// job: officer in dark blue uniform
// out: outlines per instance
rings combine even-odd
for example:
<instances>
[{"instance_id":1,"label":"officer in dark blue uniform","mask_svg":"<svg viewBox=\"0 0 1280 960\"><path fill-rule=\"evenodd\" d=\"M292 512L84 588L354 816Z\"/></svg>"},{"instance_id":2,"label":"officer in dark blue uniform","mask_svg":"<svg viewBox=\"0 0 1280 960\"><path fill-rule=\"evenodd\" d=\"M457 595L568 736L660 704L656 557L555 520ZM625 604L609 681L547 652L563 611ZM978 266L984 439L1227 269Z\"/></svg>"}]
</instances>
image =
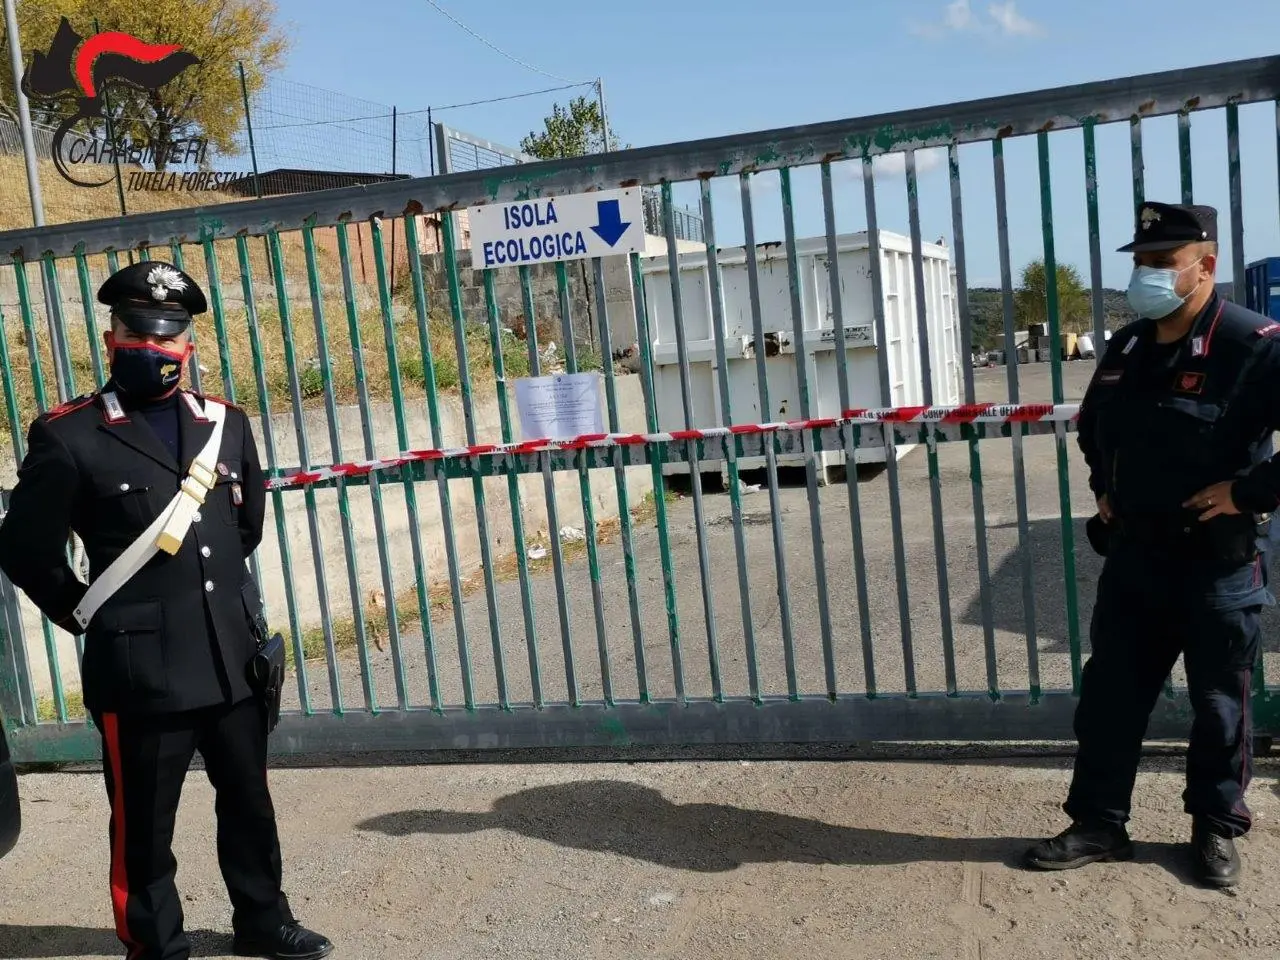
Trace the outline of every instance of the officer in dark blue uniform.
<instances>
[{"instance_id":1,"label":"officer in dark blue uniform","mask_svg":"<svg viewBox=\"0 0 1280 960\"><path fill-rule=\"evenodd\" d=\"M1214 887L1236 884L1241 866L1234 842L1252 826L1245 796L1251 775L1250 683L1259 652L1261 608L1276 603L1268 588L1271 513L1280 503L1280 458L1272 459L1271 435L1280 422L1280 325L1219 297L1215 287L1217 252L1216 212L1212 207L1150 203L1139 208L1134 241L1119 250L1133 252L1135 266L1127 296L1141 319L1114 333L1080 407L1079 437L1099 511L1089 524L1089 540L1105 558L1091 626L1091 655L1084 668L1075 722L1078 751L1065 811L1073 821L1069 829L1027 851L1026 865L1041 869L1070 869L1098 860L1127 860L1134 854L1126 827L1143 738L1151 711L1180 652L1184 659L1194 717L1186 764L1185 811L1190 814L1196 875Z\"/></svg>"},{"instance_id":2,"label":"officer in dark blue uniform","mask_svg":"<svg viewBox=\"0 0 1280 960\"><path fill-rule=\"evenodd\" d=\"M105 781L110 805L110 891L117 932L130 960L183 960L190 956L170 845L182 786L194 753L199 750L216 795L218 861L233 905L234 949L238 955L317 960L333 950L328 940L299 926L281 889L282 867L275 817L266 779L267 707L249 682L262 604L245 561L261 541L265 507L264 477L247 415L237 407L179 388L183 368L191 356L191 317L206 310L206 299L192 277L164 262L144 261L118 271L101 286L97 299L111 308L111 331L105 335L112 377L101 390L48 411L33 422L8 513L0 527L0 568L55 624L85 638L82 669L84 702L102 739ZM81 537L89 561L90 585L81 581L66 561L69 532Z\"/></svg>"}]
</instances>

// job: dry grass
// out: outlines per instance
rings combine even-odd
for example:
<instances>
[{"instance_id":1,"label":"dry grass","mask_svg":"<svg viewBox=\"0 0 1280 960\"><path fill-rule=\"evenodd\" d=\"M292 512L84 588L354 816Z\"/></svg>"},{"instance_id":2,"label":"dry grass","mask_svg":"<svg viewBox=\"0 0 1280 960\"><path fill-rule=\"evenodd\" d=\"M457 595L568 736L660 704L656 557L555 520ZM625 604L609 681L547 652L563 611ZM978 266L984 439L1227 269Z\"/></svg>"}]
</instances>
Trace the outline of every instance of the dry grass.
<instances>
[{"instance_id":1,"label":"dry grass","mask_svg":"<svg viewBox=\"0 0 1280 960\"><path fill-rule=\"evenodd\" d=\"M404 590L396 599L396 616L401 629L420 624L419 599L415 588ZM452 611L452 595L449 581L443 580L430 584L427 591L429 607L433 616ZM302 639L303 656L307 661L322 660L327 656L323 628L317 627L304 631ZM357 642L354 617L334 619L332 627L335 646L339 651L356 648ZM495 584L515 580L519 574L519 556L514 552L494 559L491 570ZM365 615L365 633L368 641L383 650L388 637L388 618L384 615ZM653 522L656 517L656 496L651 490L631 512L632 523L637 525ZM621 533L621 520L614 517L596 523L596 538L597 545L608 545L616 542ZM465 598L485 590L485 571L479 568L461 581L461 595ZM586 541L562 543L561 548L565 564L579 560L588 554ZM526 559L531 576L551 571L553 563L549 550L542 559ZM668 502L678 499L678 495L667 491L664 498ZM288 658L293 662L294 655L291 647Z\"/></svg>"},{"instance_id":2,"label":"dry grass","mask_svg":"<svg viewBox=\"0 0 1280 960\"><path fill-rule=\"evenodd\" d=\"M397 622L402 630L420 625L421 618L416 588L404 591L396 600ZM357 648L356 624L353 617L334 618L331 627L335 646L340 653ZM433 617L452 611L452 597L449 581L437 581L428 586L428 603ZM302 638L303 657L308 662L323 661L326 657L324 628L316 627L304 631ZM385 649L388 636L388 616L365 615L365 632L367 640L380 650ZM519 558L514 552L496 559L492 569L495 583L509 582L519 576ZM653 522L656 517L656 496L651 490L631 512L632 524L640 525ZM615 517L596 523L596 541L598 545L608 545L616 542L621 532L621 520ZM69 691L64 696L68 719L75 721L81 720L86 716L80 691ZM485 589L484 571L478 570L462 580L461 593L465 599ZM50 722L58 719L53 697L41 697L37 702L37 715L42 722ZM586 542L562 543L562 554L566 563L579 560L587 554ZM547 572L553 568L549 552L545 558L527 561L531 576ZM286 646L287 661L292 664L296 662L293 645ZM668 503L678 499L678 495L667 491L663 497Z\"/></svg>"},{"instance_id":3,"label":"dry grass","mask_svg":"<svg viewBox=\"0 0 1280 960\"><path fill-rule=\"evenodd\" d=\"M205 248L190 244L179 250L182 266L208 292L212 310L196 319L204 391L233 398L252 413L260 410L245 292L255 306L268 404L277 413L291 410L291 373L285 343L292 345L295 375L304 406L323 405L325 385L312 297L318 294L330 363L330 382L337 404L354 404L357 396L352 328L338 254L337 227L314 230L315 283L310 283L302 233L295 232L279 236L279 277L272 268L275 259L265 239L221 240L209 245L217 272L224 335L220 338ZM426 392L428 379L411 284L402 261L389 296L392 316L384 319L374 268L356 269L357 247L354 229L347 227L353 274L354 323L362 350L361 370L373 402L393 400L388 330L394 343L395 363L403 399L421 398ZM0 269L0 294L5 302L24 301L30 309L6 309L2 330L7 358L5 386L13 390L0 409L0 430L8 431L10 401L23 427L41 410L56 403L57 393L39 265ZM98 387L94 353L101 357L101 332L106 310L92 298L112 267L102 254L55 264L62 319L71 358L74 395ZM429 315L428 344L437 390L447 394L459 390L461 365L443 291L428 290L427 303L441 306ZM49 222L116 215L114 188L78 189L59 180L49 163L45 183L57 180L63 187L45 191ZM472 388L481 396L492 390L494 363L489 331L483 317L469 317L463 335ZM227 201L225 194L138 193L138 209L168 209L185 204ZM524 337L505 330L500 333L500 348L508 377L528 375ZM22 198L0 195L0 228L26 225L26 207ZM8 192L25 185L18 158L0 157L0 182ZM578 358L582 370L600 369L600 358L588 351ZM550 317L538 323L541 343L555 337ZM503 318L523 335L524 317ZM288 337L281 307L281 284L288 316ZM174 252L165 249L154 256L177 261ZM91 312L86 321L83 293L87 288ZM22 298L18 273L27 288ZM247 260L249 281L241 269Z\"/></svg>"}]
</instances>

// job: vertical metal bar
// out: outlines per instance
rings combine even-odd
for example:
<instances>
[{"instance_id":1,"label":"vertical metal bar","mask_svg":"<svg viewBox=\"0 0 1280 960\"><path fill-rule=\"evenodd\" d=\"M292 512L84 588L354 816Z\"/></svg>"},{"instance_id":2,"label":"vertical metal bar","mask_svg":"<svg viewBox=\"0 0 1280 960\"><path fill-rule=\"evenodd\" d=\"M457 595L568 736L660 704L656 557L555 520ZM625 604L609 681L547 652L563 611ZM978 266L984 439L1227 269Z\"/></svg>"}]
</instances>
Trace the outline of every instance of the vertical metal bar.
<instances>
[{"instance_id":1,"label":"vertical metal bar","mask_svg":"<svg viewBox=\"0 0 1280 960\"><path fill-rule=\"evenodd\" d=\"M25 262L16 258L13 263L16 278L20 312L24 334L27 343L34 398L38 413L44 413L48 406L29 287L27 279ZM41 614L42 633L45 644L56 716L59 722L65 723L67 719L66 701L56 643L52 625L48 618Z\"/></svg>"},{"instance_id":2,"label":"vertical metal bar","mask_svg":"<svg viewBox=\"0 0 1280 960\"><path fill-rule=\"evenodd\" d=\"M2 384L5 408L15 465L20 465L25 455L24 431L20 419L20 413L7 334L7 320L0 308L0 380ZM24 627L16 589L7 584L6 578L0 577L0 584L6 584L13 624L11 634L15 647L15 657L21 669L25 708L31 724L38 722L38 712L34 697L34 691L30 676L30 666ZM48 638L52 635L47 619L42 616L42 627ZM2 505L7 511L7 496Z\"/></svg>"},{"instance_id":3,"label":"vertical metal bar","mask_svg":"<svg viewBox=\"0 0 1280 960\"><path fill-rule=\"evenodd\" d=\"M444 470L438 470L436 476L440 515L444 536L452 606L459 657L459 666L465 710L473 710L474 704L471 659L465 614L449 483ZM426 388L426 402L432 447L441 450L443 443L433 353L427 329L427 305L420 263L417 257L411 257L411 264ZM432 695L439 711L443 712L444 706L440 696L438 681L431 672L436 661L429 609L427 609L423 621L430 682L435 684ZM410 520L417 529L416 517L410 516ZM420 581L426 576L419 571ZM373 440L367 439L370 449Z\"/></svg>"},{"instance_id":4,"label":"vertical metal bar","mask_svg":"<svg viewBox=\"0 0 1280 960\"><path fill-rule=\"evenodd\" d=\"M371 461L376 455L373 436L373 418L365 373L366 367L347 232L347 223L341 221L336 227L338 252L349 338L352 354L354 379L361 422L364 456ZM377 472L369 474L369 491L382 580L387 612L388 633L399 628L395 583L386 536L386 522L381 479ZM366 702L373 710L372 663L367 643L358 643ZM353 612L361 625L365 620L363 595L357 594L353 599ZM417 529L416 515L411 510L408 517L411 532Z\"/></svg>"},{"instance_id":5,"label":"vertical metal bar","mask_svg":"<svg viewBox=\"0 0 1280 960\"><path fill-rule=\"evenodd\" d=\"M1042 132L1037 135L1039 158L1041 209L1049 334L1051 342L1051 375L1053 404L1063 404L1063 383L1061 351L1061 336L1052 204L1051 172L1048 133ZM1073 675L1080 660L1080 632L1077 588L1075 572L1074 523L1071 506L1069 464L1064 424L1055 430L1057 456L1068 638ZM1032 682L1032 696L1038 696L1038 683ZM1038 681L1038 667L1032 679Z\"/></svg>"},{"instance_id":6,"label":"vertical metal bar","mask_svg":"<svg viewBox=\"0 0 1280 960\"><path fill-rule=\"evenodd\" d=\"M985 512L985 501L979 441L972 435L968 441L975 530L975 555L979 579L979 599L982 621L988 694L993 701L999 699L998 660L995 640L993 606ZM964 404L974 404L976 388L972 362L972 319L968 297L968 286L961 178L957 144L953 141L948 148L948 165L952 204L953 241L955 254L957 304L960 324L964 398Z\"/></svg>"},{"instance_id":7,"label":"vertical metal bar","mask_svg":"<svg viewBox=\"0 0 1280 960\"><path fill-rule=\"evenodd\" d=\"M529 662L532 694L535 705L541 707L543 703L540 674L540 659L531 580L525 543L525 532L522 514L522 501L515 453L506 456L508 495L511 508L513 539L520 585L526 649ZM509 443L513 440L498 301L493 270L486 270L483 277L486 306L494 368L496 392L502 443ZM412 236L409 241L411 251L416 249Z\"/></svg>"},{"instance_id":8,"label":"vertical metal bar","mask_svg":"<svg viewBox=\"0 0 1280 960\"><path fill-rule=\"evenodd\" d=\"M114 273L120 269L117 251L111 250L107 250L106 256L109 272Z\"/></svg>"},{"instance_id":9,"label":"vertical metal bar","mask_svg":"<svg viewBox=\"0 0 1280 960\"><path fill-rule=\"evenodd\" d=\"M906 569L905 547L895 432L890 423L882 426L890 510L904 666L904 682L908 695L915 697L916 685L909 591ZM890 344L887 331L883 272L872 156L864 155L862 159L864 193L873 306L873 319L877 346L876 355L881 405L887 408L893 406L891 371L889 360Z\"/></svg>"},{"instance_id":10,"label":"vertical metal bar","mask_svg":"<svg viewBox=\"0 0 1280 960\"><path fill-rule=\"evenodd\" d=\"M428 330L428 305L422 271L416 216L405 217L406 241L410 253L409 262L423 371L429 426L433 446L438 450L442 445L433 353ZM465 658L466 689L470 689L470 661L466 640L456 548L447 479L441 470L437 475L440 508L460 651ZM426 588L425 573L419 583L419 598L431 701L438 710L443 709L440 697L434 631ZM371 433L365 439L371 448Z\"/></svg>"},{"instance_id":11,"label":"vertical metal bar","mask_svg":"<svg viewBox=\"0 0 1280 960\"><path fill-rule=\"evenodd\" d=\"M1039 655L1036 628L1034 572L1030 540L1022 430L1016 427L1011 430L1015 501L1019 539L1019 555L1021 568L1025 634L1028 653L1029 679L1033 691L1039 688L1038 671L1032 674L1032 665ZM1019 403L1019 379L1017 350L1014 335L1014 302L1007 208L1007 195L1004 162L1003 140L992 140L998 242L1002 287L1007 377L1010 403Z\"/></svg>"},{"instance_id":12,"label":"vertical metal bar","mask_svg":"<svg viewBox=\"0 0 1280 960\"><path fill-rule=\"evenodd\" d=\"M461 389L465 429L468 446L477 443L465 329L465 320L458 271L453 212L445 212L443 218L445 261ZM501 643L501 625L493 576L493 563L483 480L478 473L472 472L472 481L477 527L485 586L496 681L500 706L509 709L504 650ZM577 705L576 689L571 689L572 702Z\"/></svg>"},{"instance_id":13,"label":"vertical metal bar","mask_svg":"<svg viewBox=\"0 0 1280 960\"><path fill-rule=\"evenodd\" d=\"M1243 305L1246 301L1246 271L1244 250L1242 185L1241 172L1238 104L1231 102L1226 105L1229 187L1232 248L1233 296L1236 303Z\"/></svg>"},{"instance_id":14,"label":"vertical metal bar","mask_svg":"<svg viewBox=\"0 0 1280 960\"><path fill-rule=\"evenodd\" d=\"M54 367L59 379L58 389L59 399L65 401L77 395L68 334L62 307L62 297L56 262L52 255L45 255L42 259L42 276L46 305L49 312L48 325L51 332ZM77 555L80 551L78 539L74 533L69 537L68 550L68 560L74 569L79 563ZM83 633L73 637L78 663L82 663L85 639Z\"/></svg>"},{"instance_id":15,"label":"vertical metal bar","mask_svg":"<svg viewBox=\"0 0 1280 960\"><path fill-rule=\"evenodd\" d=\"M278 465L265 367L247 239L241 234L235 238L256 387L259 399L260 413L267 465L274 468ZM300 702L304 713L311 714L305 656L294 588L291 552L288 536L282 491L272 490L273 513L276 522L288 614L295 656L295 663ZM335 701L334 712L340 712L341 704Z\"/></svg>"},{"instance_id":16,"label":"vertical metal bar","mask_svg":"<svg viewBox=\"0 0 1280 960\"><path fill-rule=\"evenodd\" d=\"M939 598L939 611L947 692L953 696L957 691L957 682L946 551L946 537L942 514L943 507L936 435L928 430L926 446ZM926 407L934 404L932 345L929 334L927 293L925 283L915 150L908 150L905 155L905 162L910 234L912 246L911 256L916 308L917 331L920 341L923 402Z\"/></svg>"},{"instance_id":17,"label":"vertical metal bar","mask_svg":"<svg viewBox=\"0 0 1280 960\"><path fill-rule=\"evenodd\" d=\"M222 293L218 255L212 239L206 237L201 240L209 288L209 299L218 351L223 395L232 403L237 403L237 393L231 361L230 345L227 335L225 309ZM263 595L264 610L267 608L265 592L261 591L262 581L257 550L249 558L250 572Z\"/></svg>"},{"instance_id":18,"label":"vertical metal bar","mask_svg":"<svg viewBox=\"0 0 1280 960\"><path fill-rule=\"evenodd\" d=\"M578 703L576 674L572 643L572 629L566 589L563 551L559 534L559 521L555 483L552 471L550 455L545 452L538 454L544 483L545 502L548 520L548 532L559 615L568 694L571 702ZM530 375L536 377L541 375L541 368L531 274L527 266L521 265L519 269L523 308L526 319L526 342Z\"/></svg>"},{"instance_id":19,"label":"vertical metal bar","mask_svg":"<svg viewBox=\"0 0 1280 960\"><path fill-rule=\"evenodd\" d=\"M106 374L101 333L93 313L94 296L91 290L88 264L83 249L75 254L76 259L77 275L91 360L96 386L100 386L106 382Z\"/></svg>"},{"instance_id":20,"label":"vertical metal bar","mask_svg":"<svg viewBox=\"0 0 1280 960\"><path fill-rule=\"evenodd\" d=\"M794 700L799 698L784 540L782 528L782 511L778 486L776 437L769 437L764 442L778 601L780 626L789 698ZM749 172L740 175L740 190L744 229L744 245L752 319L753 343L759 399L759 420L769 424L774 419L768 391L766 351L759 280L759 270Z\"/></svg>"},{"instance_id":21,"label":"vertical metal bar","mask_svg":"<svg viewBox=\"0 0 1280 960\"><path fill-rule=\"evenodd\" d=\"M0 384L3 390L6 417L8 421L10 437L15 464L20 465L25 455L24 429L15 386L15 381L7 333L7 320L0 305Z\"/></svg>"},{"instance_id":22,"label":"vertical metal bar","mask_svg":"<svg viewBox=\"0 0 1280 960\"><path fill-rule=\"evenodd\" d=\"M866 697L874 698L876 691L874 653L864 539L861 521L857 463L856 428L846 427L843 431L846 483L848 494L856 589L863 657ZM843 283L840 271L831 167L830 162L824 161L821 166L821 173L828 265L829 294L834 330L837 383L841 414L846 416L852 405L848 366L846 332L843 311Z\"/></svg>"},{"instance_id":23,"label":"vertical metal bar","mask_svg":"<svg viewBox=\"0 0 1280 960\"><path fill-rule=\"evenodd\" d=\"M52 255L45 255L42 259L42 278L48 315L47 320L51 336L50 347L58 395L61 402L76 396L64 313L62 309L62 299L56 264Z\"/></svg>"},{"instance_id":24,"label":"vertical metal bar","mask_svg":"<svg viewBox=\"0 0 1280 960\"><path fill-rule=\"evenodd\" d=\"M199 347L196 327L194 323L190 325L190 335L193 351L189 366L192 389L199 393L203 393L201 372L200 368L201 364ZM176 242L171 242L170 247L172 262L175 267L180 270L186 270L181 245Z\"/></svg>"},{"instance_id":25,"label":"vertical metal bar","mask_svg":"<svg viewBox=\"0 0 1280 960\"><path fill-rule=\"evenodd\" d=\"M710 178L703 178L700 184L706 258L709 279L713 334L722 426L730 427L734 424L731 405L729 366L725 342L725 311L723 287L712 205ZM758 666L754 628L750 603L750 580L747 567L746 550L736 438L732 438L725 444L728 455L727 472L743 630L750 697L760 702Z\"/></svg>"},{"instance_id":26,"label":"vertical metal bar","mask_svg":"<svg viewBox=\"0 0 1280 960\"><path fill-rule=\"evenodd\" d=\"M30 673L30 666L21 609L16 589L6 577L0 576L0 603L4 610L3 618L7 621L8 640L11 645L16 689L14 698L18 708L11 717L23 726L34 725L39 722L39 714ZM91 724L91 718L86 717L86 721Z\"/></svg>"},{"instance_id":27,"label":"vertical metal bar","mask_svg":"<svg viewBox=\"0 0 1280 960\"><path fill-rule=\"evenodd\" d=\"M1130 118L1130 145L1133 197L1133 201L1135 213L1145 200L1145 167L1143 153L1143 142L1142 119L1139 115Z\"/></svg>"},{"instance_id":28,"label":"vertical metal bar","mask_svg":"<svg viewBox=\"0 0 1280 960\"><path fill-rule=\"evenodd\" d=\"M1105 352L1105 305L1102 280L1102 265L1100 245L1100 222L1098 200L1097 159L1095 130L1096 122L1092 119L1086 119L1083 129L1086 197L1089 245L1092 319L1095 350L1095 365L1099 364ZM1076 689L1076 681L1073 677L1073 689Z\"/></svg>"},{"instance_id":29,"label":"vertical metal bar","mask_svg":"<svg viewBox=\"0 0 1280 960\"><path fill-rule=\"evenodd\" d=\"M330 449L330 461L334 463L344 462L336 399L334 395L332 370L313 228L308 222L303 228L303 243L320 372L323 388ZM356 642L359 649L367 650L367 636L356 550L356 542L350 510L350 499L345 479L337 479L336 489ZM340 699L340 678L336 657L329 664L330 687L336 704ZM380 525L376 525L376 534L380 549L384 544L385 532ZM394 603L388 599L388 620L394 617ZM388 598L394 597L394 593L387 592ZM385 549L380 552L385 558Z\"/></svg>"},{"instance_id":30,"label":"vertical metal bar","mask_svg":"<svg viewBox=\"0 0 1280 960\"><path fill-rule=\"evenodd\" d=\"M631 512L622 447L615 444L611 452L613 462L621 531L624 572L626 580L634 649L639 699L643 703L649 702L649 696L645 650L640 615ZM601 258L593 258L593 264L601 347L601 356L605 371L608 429L612 434L620 431L611 333L603 262Z\"/></svg>"},{"instance_id":31,"label":"vertical metal bar","mask_svg":"<svg viewBox=\"0 0 1280 960\"><path fill-rule=\"evenodd\" d=\"M268 237L273 272L299 461L303 469L311 466L309 443L303 410L302 398L294 348L291 308L284 271L284 257L277 230L270 230ZM325 553L314 486L308 484L304 490L304 502L306 507L317 591L317 598L331 681L331 692L337 693L337 650L332 628L332 616L328 593ZM377 709L371 703L369 709Z\"/></svg>"},{"instance_id":32,"label":"vertical metal bar","mask_svg":"<svg viewBox=\"0 0 1280 960\"><path fill-rule=\"evenodd\" d=\"M1191 142L1190 113L1184 109L1177 115L1182 204L1193 204L1193 184Z\"/></svg>"},{"instance_id":33,"label":"vertical metal bar","mask_svg":"<svg viewBox=\"0 0 1280 960\"><path fill-rule=\"evenodd\" d=\"M723 694L714 603L711 587L710 560L706 542L706 525L702 494L700 463L695 441L686 441L686 445L693 501L695 530L712 691L715 701L723 700ZM692 429L695 425L691 392L687 337L685 329L679 270L679 257L674 223L671 182L662 182L661 193L673 309L673 322L676 339L684 429Z\"/></svg>"},{"instance_id":34,"label":"vertical metal bar","mask_svg":"<svg viewBox=\"0 0 1280 960\"><path fill-rule=\"evenodd\" d=\"M381 221L375 217L371 222L371 238L388 367L388 374L399 449L406 450L410 445L400 373L396 327L391 306L391 287L388 279ZM404 475L406 510L410 523L410 537L420 604L429 608L427 589L425 553L422 544L415 483L407 470ZM390 644L398 699L402 710L409 704L398 623L398 612L392 613L397 601L393 596L387 596L387 603Z\"/></svg>"},{"instance_id":35,"label":"vertical metal bar","mask_svg":"<svg viewBox=\"0 0 1280 960\"><path fill-rule=\"evenodd\" d=\"M577 455L587 554L598 649L600 659L603 696L607 703L613 703L611 663L607 640L600 568L598 554L597 531L592 502L589 473L587 463L588 451L582 447ZM563 338L565 343L566 369L569 374L579 373L578 368L566 266L562 261L556 263L557 281Z\"/></svg>"},{"instance_id":36,"label":"vertical metal bar","mask_svg":"<svg viewBox=\"0 0 1280 960\"><path fill-rule=\"evenodd\" d=\"M802 435L805 451L805 468L821 638L828 698L837 697L838 683L830 618L825 551L822 530L817 474L819 453L814 450L814 431L805 431ZM805 338L801 284L799 273L790 167L782 167L780 171L785 246L792 321L793 344L801 417L809 420L813 415L809 378L809 353Z\"/></svg>"},{"instance_id":37,"label":"vertical metal bar","mask_svg":"<svg viewBox=\"0 0 1280 960\"><path fill-rule=\"evenodd\" d=\"M677 700L684 704L685 696L679 617L666 508L666 486L662 466L666 452L660 447L652 447L650 451L660 556L664 583L664 595L672 655L673 681ZM651 434L658 431L657 409L652 358L652 338L649 325L646 296L639 255L632 252L630 259L633 299L636 311L637 342L641 353L641 370L647 429Z\"/></svg>"}]
</instances>

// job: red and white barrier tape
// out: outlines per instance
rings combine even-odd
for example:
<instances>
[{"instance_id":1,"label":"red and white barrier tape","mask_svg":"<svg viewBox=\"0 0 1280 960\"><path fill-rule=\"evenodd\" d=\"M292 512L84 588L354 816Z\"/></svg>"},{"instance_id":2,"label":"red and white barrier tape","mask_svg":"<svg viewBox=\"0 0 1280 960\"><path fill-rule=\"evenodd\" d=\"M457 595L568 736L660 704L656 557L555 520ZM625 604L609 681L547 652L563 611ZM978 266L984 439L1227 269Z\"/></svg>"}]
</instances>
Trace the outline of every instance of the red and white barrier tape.
<instances>
[{"instance_id":1,"label":"red and white barrier tape","mask_svg":"<svg viewBox=\"0 0 1280 960\"><path fill-rule=\"evenodd\" d=\"M907 424L943 424L947 425L1070 422L1077 418L1079 409L1077 404L988 404L952 406L912 407L849 410L840 418L822 418L778 423L738 425L647 434L622 433L586 435L567 440L540 439L499 444L484 444L445 450L430 449L404 452L395 457L339 464L311 470L300 470L287 475L268 479L265 486L271 490L309 485L331 479L366 475L415 462L466 459L482 456L510 456L550 452L714 439L739 435L770 434L842 427L848 425Z\"/></svg>"}]
</instances>

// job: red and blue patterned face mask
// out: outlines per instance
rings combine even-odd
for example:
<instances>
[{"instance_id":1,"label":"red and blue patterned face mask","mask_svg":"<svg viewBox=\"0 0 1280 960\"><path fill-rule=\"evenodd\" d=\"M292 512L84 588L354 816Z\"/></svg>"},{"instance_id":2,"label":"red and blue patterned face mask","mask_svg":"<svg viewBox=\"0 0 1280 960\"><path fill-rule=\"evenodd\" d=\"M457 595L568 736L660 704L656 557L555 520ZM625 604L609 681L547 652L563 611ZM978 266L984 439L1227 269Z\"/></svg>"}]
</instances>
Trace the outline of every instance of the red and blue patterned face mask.
<instances>
[{"instance_id":1,"label":"red and blue patterned face mask","mask_svg":"<svg viewBox=\"0 0 1280 960\"><path fill-rule=\"evenodd\" d=\"M113 337L109 345L112 380L121 391L139 400L154 400L163 398L173 392L179 384L184 366L190 354L190 345L176 351L150 343L119 343Z\"/></svg>"}]
</instances>

